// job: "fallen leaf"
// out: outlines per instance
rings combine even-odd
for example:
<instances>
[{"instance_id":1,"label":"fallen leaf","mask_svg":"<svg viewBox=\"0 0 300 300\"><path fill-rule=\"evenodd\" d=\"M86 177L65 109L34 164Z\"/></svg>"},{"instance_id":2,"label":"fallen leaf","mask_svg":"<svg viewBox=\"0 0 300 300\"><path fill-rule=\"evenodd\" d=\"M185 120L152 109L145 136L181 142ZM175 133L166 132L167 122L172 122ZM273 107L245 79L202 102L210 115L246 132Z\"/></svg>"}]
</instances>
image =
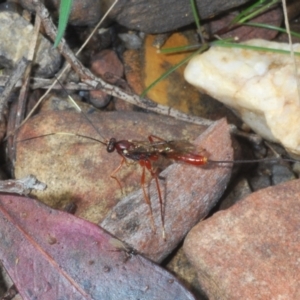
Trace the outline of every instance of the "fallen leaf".
<instances>
[{"instance_id":1,"label":"fallen leaf","mask_svg":"<svg viewBox=\"0 0 300 300\"><path fill-rule=\"evenodd\" d=\"M195 298L179 283L175 277L152 262L130 251L126 246L122 247L117 246L120 242L96 225L67 213L52 209L33 199L5 194L0 196L0 235L1 239L0 254L0 259L17 287L20 294L24 300L35 299L51 300L56 299L193 299Z\"/></svg>"}]
</instances>

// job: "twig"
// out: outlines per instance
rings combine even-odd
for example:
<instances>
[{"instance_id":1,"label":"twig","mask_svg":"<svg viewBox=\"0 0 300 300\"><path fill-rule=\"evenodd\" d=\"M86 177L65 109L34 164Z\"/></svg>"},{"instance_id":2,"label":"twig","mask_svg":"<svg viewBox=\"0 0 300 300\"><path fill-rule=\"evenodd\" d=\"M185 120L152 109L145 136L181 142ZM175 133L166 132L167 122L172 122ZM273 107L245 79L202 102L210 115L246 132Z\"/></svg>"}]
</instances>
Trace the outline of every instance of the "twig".
<instances>
[{"instance_id":1,"label":"twig","mask_svg":"<svg viewBox=\"0 0 300 300\"><path fill-rule=\"evenodd\" d=\"M9 79L6 83L5 88L0 97L0 120L2 120L3 116L3 109L5 105L6 105L10 95L14 88L18 80L22 77L29 62L28 62L26 58L22 57L19 61L16 66Z\"/></svg>"},{"instance_id":2,"label":"twig","mask_svg":"<svg viewBox=\"0 0 300 300\"><path fill-rule=\"evenodd\" d=\"M26 105L26 99L28 98L28 94L30 83L30 75L32 67L32 62L34 59L35 52L41 24L40 18L37 15L35 19L35 24L34 28L30 42L29 50L27 56L28 63L23 76L23 83L21 87L16 108L16 113L13 119L15 120L9 122L10 128L8 128L9 132L13 130L14 131L19 127L24 117ZM15 136L10 136L8 139L7 149L10 149L9 153L11 161L15 162Z\"/></svg>"},{"instance_id":3,"label":"twig","mask_svg":"<svg viewBox=\"0 0 300 300\"><path fill-rule=\"evenodd\" d=\"M27 67L25 71L23 79L24 81L21 88L18 101L17 114L15 122L15 128L16 128L20 125L21 121L24 117L27 96L29 88L30 78L30 76L32 64L30 63ZM35 19L35 24L31 39L28 53L27 58L28 61L32 62L34 58L37 42L40 29L41 21L38 15Z\"/></svg>"},{"instance_id":4,"label":"twig","mask_svg":"<svg viewBox=\"0 0 300 300\"><path fill-rule=\"evenodd\" d=\"M15 193L23 195L27 195L32 189L39 190L45 190L46 188L46 184L42 183L43 182L38 181L36 177L32 175L16 180L0 180L0 192L13 193Z\"/></svg>"},{"instance_id":5,"label":"twig","mask_svg":"<svg viewBox=\"0 0 300 300\"><path fill-rule=\"evenodd\" d=\"M31 77L30 80L30 88L33 89L48 89L55 80L51 79L39 78L35 77ZM65 89L70 90L91 90L94 88L89 85L80 82L80 83L71 82L63 85ZM9 80L9 76L5 75L1 75L3 76L0 76L0 86L5 86L6 82ZM61 85L57 83L51 88L58 90L62 89ZM15 85L15 87L21 87L22 85L22 80L18 80Z\"/></svg>"}]
</instances>

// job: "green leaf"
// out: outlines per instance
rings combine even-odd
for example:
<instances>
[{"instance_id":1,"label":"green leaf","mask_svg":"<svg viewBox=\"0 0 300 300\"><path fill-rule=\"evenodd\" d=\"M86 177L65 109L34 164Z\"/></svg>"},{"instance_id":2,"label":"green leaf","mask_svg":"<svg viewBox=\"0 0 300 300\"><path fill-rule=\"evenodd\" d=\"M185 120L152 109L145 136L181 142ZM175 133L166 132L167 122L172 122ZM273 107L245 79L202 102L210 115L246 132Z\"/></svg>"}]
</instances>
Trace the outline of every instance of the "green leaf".
<instances>
[{"instance_id":1,"label":"green leaf","mask_svg":"<svg viewBox=\"0 0 300 300\"><path fill-rule=\"evenodd\" d=\"M55 41L54 46L54 48L56 48L60 42L65 32L66 28L69 18L73 1L74 0L61 0L60 3L59 22L58 26L58 30Z\"/></svg>"}]
</instances>

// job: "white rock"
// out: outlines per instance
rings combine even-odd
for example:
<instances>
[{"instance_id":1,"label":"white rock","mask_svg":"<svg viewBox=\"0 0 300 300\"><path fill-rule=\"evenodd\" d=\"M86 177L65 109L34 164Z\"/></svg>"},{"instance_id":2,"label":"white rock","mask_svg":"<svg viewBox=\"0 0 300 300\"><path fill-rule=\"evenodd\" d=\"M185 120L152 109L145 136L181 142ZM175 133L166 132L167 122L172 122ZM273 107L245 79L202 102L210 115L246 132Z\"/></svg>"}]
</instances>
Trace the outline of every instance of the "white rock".
<instances>
[{"instance_id":1,"label":"white rock","mask_svg":"<svg viewBox=\"0 0 300 300\"><path fill-rule=\"evenodd\" d=\"M185 79L201 91L206 93L232 108L242 119L246 123L256 132L267 140L281 143L289 152L300 155L300 102L297 85L300 81L295 75L295 68L294 63L290 55L263 51L258 51L234 48L213 47L208 51L195 57L191 60L185 70ZM288 44L265 41L266 40L251 40L244 44L271 48L289 50L290 46ZM300 44L293 45L294 51L300 52ZM300 58L296 56L298 69L300 69Z\"/></svg>"}]
</instances>

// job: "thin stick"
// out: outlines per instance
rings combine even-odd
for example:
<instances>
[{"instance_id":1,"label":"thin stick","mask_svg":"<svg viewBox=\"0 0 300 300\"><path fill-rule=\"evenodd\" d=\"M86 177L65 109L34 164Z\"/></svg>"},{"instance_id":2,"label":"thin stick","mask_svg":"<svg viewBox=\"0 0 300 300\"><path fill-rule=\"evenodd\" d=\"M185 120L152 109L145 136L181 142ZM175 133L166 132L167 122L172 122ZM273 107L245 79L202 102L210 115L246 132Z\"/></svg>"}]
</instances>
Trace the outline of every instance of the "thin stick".
<instances>
[{"instance_id":1,"label":"thin stick","mask_svg":"<svg viewBox=\"0 0 300 300\"><path fill-rule=\"evenodd\" d=\"M21 90L19 95L18 104L17 115L15 123L15 128L16 128L20 125L21 121L24 117L25 107L25 99L27 98L28 90L29 90L30 76L32 64L28 64L24 75L24 79L25 79L21 87ZM30 41L30 45L27 57L28 61L32 62L33 61L36 50L37 42L39 34L41 22L40 18L37 16L35 19L34 29L32 33L32 37Z\"/></svg>"},{"instance_id":2,"label":"thin stick","mask_svg":"<svg viewBox=\"0 0 300 300\"><path fill-rule=\"evenodd\" d=\"M27 195L32 190L30 189L40 190L44 190L47 186L43 183L39 182L35 176L31 175L28 176L17 180L8 180L0 181L0 191L2 192L11 193L15 193L23 195Z\"/></svg>"},{"instance_id":3,"label":"thin stick","mask_svg":"<svg viewBox=\"0 0 300 300\"><path fill-rule=\"evenodd\" d=\"M2 119L3 115L3 109L4 107L7 103L9 96L14 88L17 82L23 75L25 71L28 64L29 64L28 60L23 57L20 60L17 64L10 77L7 81L4 90L0 96L0 120Z\"/></svg>"},{"instance_id":4,"label":"thin stick","mask_svg":"<svg viewBox=\"0 0 300 300\"><path fill-rule=\"evenodd\" d=\"M30 88L33 89L48 89L53 83L53 79L49 79L34 77L30 77ZM94 89L90 86L84 83L78 82L80 83L70 82L65 84L64 85L65 89L70 90L91 90ZM1 75L3 76L0 76L0 86L5 86L8 80L9 80L9 76L5 75ZM16 82L15 87L21 87L23 84L22 79L21 81L20 79ZM61 89L61 85L57 83L53 86L53 89L57 90Z\"/></svg>"},{"instance_id":5,"label":"thin stick","mask_svg":"<svg viewBox=\"0 0 300 300\"><path fill-rule=\"evenodd\" d=\"M101 25L115 6L117 4L118 0L115 0L115 1L110 7L101 19L85 41L80 48L76 53L75 55L78 56L85 47L90 40Z\"/></svg>"},{"instance_id":6,"label":"thin stick","mask_svg":"<svg viewBox=\"0 0 300 300\"><path fill-rule=\"evenodd\" d=\"M41 22L40 18L37 16L35 19L35 23L30 42L29 50L27 55L27 59L30 63L27 66L23 75L23 83L21 87L19 95L16 109L17 111L16 115L14 119L13 130L14 131L19 127L24 117L26 105L26 101L28 94L30 83L30 75L32 67L32 61L34 60L34 56L36 51L37 42L39 34ZM10 158L14 164L15 158L15 136L8 139L8 149L10 149Z\"/></svg>"}]
</instances>

